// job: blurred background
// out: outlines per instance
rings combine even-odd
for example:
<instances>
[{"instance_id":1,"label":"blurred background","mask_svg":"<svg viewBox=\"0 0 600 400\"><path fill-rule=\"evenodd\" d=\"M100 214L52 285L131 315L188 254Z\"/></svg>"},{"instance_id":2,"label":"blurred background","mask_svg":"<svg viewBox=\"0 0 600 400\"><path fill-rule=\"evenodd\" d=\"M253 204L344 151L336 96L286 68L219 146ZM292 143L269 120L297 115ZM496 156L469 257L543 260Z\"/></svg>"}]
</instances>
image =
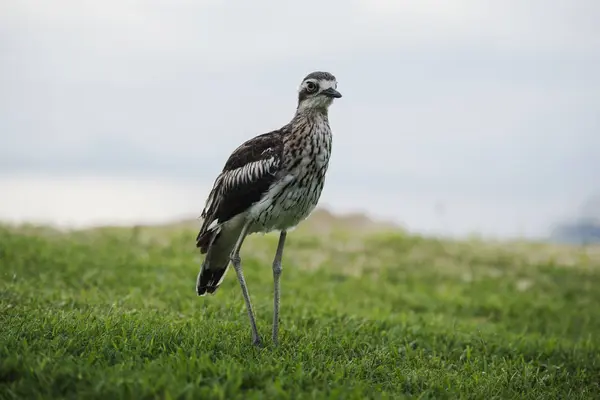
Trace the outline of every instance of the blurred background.
<instances>
[{"instance_id":1,"label":"blurred background","mask_svg":"<svg viewBox=\"0 0 600 400\"><path fill-rule=\"evenodd\" d=\"M344 96L331 107L330 120L334 133L333 155L321 205L334 212L363 212L378 219L389 219L416 233L461 237L473 234L496 238L525 238L580 242L600 239L600 2L555 0L453 1L348 0L288 2L259 0L251 2L216 0L53 0L3 0L0 4L0 220L78 226L101 224L154 223L199 216L214 179L232 150L247 138L281 127L292 117L296 104L296 90L302 78L312 70L332 71Z\"/></svg>"}]
</instances>

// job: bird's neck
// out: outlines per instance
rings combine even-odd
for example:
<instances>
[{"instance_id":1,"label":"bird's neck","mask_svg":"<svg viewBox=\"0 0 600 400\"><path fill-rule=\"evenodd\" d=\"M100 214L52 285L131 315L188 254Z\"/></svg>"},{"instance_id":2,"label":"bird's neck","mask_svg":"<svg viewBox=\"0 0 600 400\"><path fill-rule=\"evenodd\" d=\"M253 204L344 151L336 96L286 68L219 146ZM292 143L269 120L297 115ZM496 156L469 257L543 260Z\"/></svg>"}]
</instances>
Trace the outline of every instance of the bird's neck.
<instances>
[{"instance_id":1,"label":"bird's neck","mask_svg":"<svg viewBox=\"0 0 600 400\"><path fill-rule=\"evenodd\" d=\"M304 108L298 107L294 116L292 120L292 125L295 121L304 120L317 120L321 119L327 121L328 119L328 107L318 107Z\"/></svg>"},{"instance_id":2,"label":"bird's neck","mask_svg":"<svg viewBox=\"0 0 600 400\"><path fill-rule=\"evenodd\" d=\"M328 114L326 110L312 109L304 110L296 113L294 117L288 125L288 129L289 135L287 135L287 140L297 140L293 138L308 136L314 137L319 136L331 136L331 130L329 125Z\"/></svg>"}]
</instances>

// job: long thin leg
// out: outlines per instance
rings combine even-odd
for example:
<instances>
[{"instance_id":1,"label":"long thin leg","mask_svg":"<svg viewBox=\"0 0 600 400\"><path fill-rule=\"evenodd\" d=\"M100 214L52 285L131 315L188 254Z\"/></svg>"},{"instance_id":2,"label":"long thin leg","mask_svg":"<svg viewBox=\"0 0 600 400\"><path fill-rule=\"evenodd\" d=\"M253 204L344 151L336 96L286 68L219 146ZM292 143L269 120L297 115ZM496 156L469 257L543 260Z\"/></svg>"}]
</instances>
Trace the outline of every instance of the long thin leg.
<instances>
[{"instance_id":1,"label":"long thin leg","mask_svg":"<svg viewBox=\"0 0 600 400\"><path fill-rule=\"evenodd\" d=\"M279 240L272 268L273 268L274 290L274 303L273 326L272 336L274 344L278 344L279 311L280 301L280 278L282 271L282 266L281 264L287 231L281 231Z\"/></svg>"},{"instance_id":2,"label":"long thin leg","mask_svg":"<svg viewBox=\"0 0 600 400\"><path fill-rule=\"evenodd\" d=\"M245 238L249 223L246 223L243 228L241 233L237 241L231 256L231 260L237 275L238 280L240 284L245 302L252 330L252 336L253 344L258 346L262 343L258 332L249 294L242 269L240 254L239 256L240 249Z\"/></svg>"}]
</instances>

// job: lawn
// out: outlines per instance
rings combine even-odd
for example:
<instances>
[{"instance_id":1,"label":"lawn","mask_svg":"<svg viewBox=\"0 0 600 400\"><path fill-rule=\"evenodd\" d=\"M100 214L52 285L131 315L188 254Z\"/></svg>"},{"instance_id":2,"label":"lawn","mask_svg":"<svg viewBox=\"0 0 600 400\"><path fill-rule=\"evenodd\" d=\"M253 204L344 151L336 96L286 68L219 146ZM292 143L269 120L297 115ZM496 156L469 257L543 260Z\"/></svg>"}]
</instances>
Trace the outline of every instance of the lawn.
<instances>
[{"instance_id":1,"label":"lawn","mask_svg":"<svg viewBox=\"0 0 600 400\"><path fill-rule=\"evenodd\" d=\"M196 231L189 224L159 227L106 228L81 231L59 232L46 227L0 227L0 398L204 399L269 398L570 398L597 398L600 394L600 260L599 250L530 243L493 243L476 240L451 242L412 236L399 231L368 231L359 227L316 228L307 221L307 226L289 234L283 263L280 344L277 348L270 341L272 310L272 283L271 262L278 235L252 236L244 245L242 260L264 345L263 349L252 346L248 319L233 268L213 297L196 297L195 282L201 258L194 245Z\"/></svg>"}]
</instances>

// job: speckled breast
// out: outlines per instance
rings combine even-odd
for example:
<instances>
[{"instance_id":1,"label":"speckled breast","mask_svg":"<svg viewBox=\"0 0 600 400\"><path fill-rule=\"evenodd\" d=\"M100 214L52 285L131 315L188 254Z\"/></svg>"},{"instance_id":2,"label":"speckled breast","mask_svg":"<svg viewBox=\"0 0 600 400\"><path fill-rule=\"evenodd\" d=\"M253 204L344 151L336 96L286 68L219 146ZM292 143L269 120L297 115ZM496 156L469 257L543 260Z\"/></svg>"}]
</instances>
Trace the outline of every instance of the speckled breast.
<instances>
[{"instance_id":1,"label":"speckled breast","mask_svg":"<svg viewBox=\"0 0 600 400\"><path fill-rule=\"evenodd\" d=\"M302 150L297 152L295 157L288 158L288 167L284 176L271 190L269 196L270 200L268 206L262 209L257 219L255 230L283 230L293 227L310 215L318 203L323 189L331 152L331 132L327 129L316 135L307 137L308 143L302 143Z\"/></svg>"}]
</instances>

